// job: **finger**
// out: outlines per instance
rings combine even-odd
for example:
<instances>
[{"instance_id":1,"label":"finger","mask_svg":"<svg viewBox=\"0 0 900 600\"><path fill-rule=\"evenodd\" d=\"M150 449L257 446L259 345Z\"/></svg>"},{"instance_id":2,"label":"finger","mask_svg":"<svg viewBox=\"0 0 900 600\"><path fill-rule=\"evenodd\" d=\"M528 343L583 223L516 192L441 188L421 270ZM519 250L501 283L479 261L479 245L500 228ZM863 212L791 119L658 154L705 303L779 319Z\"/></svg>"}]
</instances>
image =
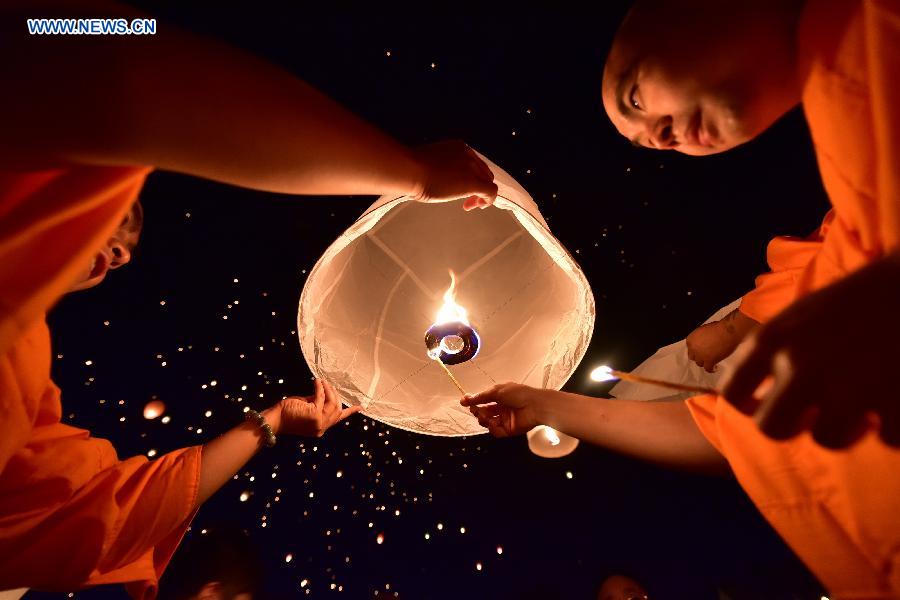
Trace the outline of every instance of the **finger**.
<instances>
[{"instance_id":1,"label":"finger","mask_svg":"<svg viewBox=\"0 0 900 600\"><path fill-rule=\"evenodd\" d=\"M490 434L498 438L502 438L509 437L510 431L505 427L502 419L498 417L487 420L485 425L482 425L487 428Z\"/></svg>"},{"instance_id":2,"label":"finger","mask_svg":"<svg viewBox=\"0 0 900 600\"><path fill-rule=\"evenodd\" d=\"M739 357L730 375L726 375L725 381L722 383L723 397L737 409L747 415L752 415L758 406L758 402L754 394L761 384L770 373L774 351L771 344L763 343L767 340L756 337L749 341L743 351L743 356Z\"/></svg>"},{"instance_id":3,"label":"finger","mask_svg":"<svg viewBox=\"0 0 900 600\"><path fill-rule=\"evenodd\" d=\"M466 211L470 211L478 207L480 203L480 198L473 196L466 199L463 204L463 209Z\"/></svg>"},{"instance_id":4,"label":"finger","mask_svg":"<svg viewBox=\"0 0 900 600\"><path fill-rule=\"evenodd\" d=\"M470 407L498 402L496 392L496 388L493 388L477 394L466 394L460 401L460 405Z\"/></svg>"},{"instance_id":5,"label":"finger","mask_svg":"<svg viewBox=\"0 0 900 600\"><path fill-rule=\"evenodd\" d=\"M342 421L350 416L359 412L362 410L362 407L357 405L358 406L354 406L342 409L338 418L337 421L338 422Z\"/></svg>"},{"instance_id":6,"label":"finger","mask_svg":"<svg viewBox=\"0 0 900 600\"><path fill-rule=\"evenodd\" d=\"M777 440L784 440L795 436L808 427L813 416L808 413L815 400L820 394L814 378L797 374L786 351L777 352L773 360L774 382L756 412L756 419L761 431L770 438Z\"/></svg>"},{"instance_id":7,"label":"finger","mask_svg":"<svg viewBox=\"0 0 900 600\"><path fill-rule=\"evenodd\" d=\"M498 188L496 184L492 182L485 182L473 193L484 201L485 207L493 204L496 199L498 191Z\"/></svg>"},{"instance_id":8,"label":"finger","mask_svg":"<svg viewBox=\"0 0 900 600\"><path fill-rule=\"evenodd\" d=\"M325 401L325 393L323 381L319 378L316 378L314 382L315 387L314 402L317 412L321 412L323 410Z\"/></svg>"},{"instance_id":9,"label":"finger","mask_svg":"<svg viewBox=\"0 0 900 600\"><path fill-rule=\"evenodd\" d=\"M506 414L509 409L498 404L491 404L477 407L471 407L473 408L486 418L495 418Z\"/></svg>"},{"instance_id":10,"label":"finger","mask_svg":"<svg viewBox=\"0 0 900 600\"><path fill-rule=\"evenodd\" d=\"M335 414L340 412L341 408L341 402L339 397L332 384L324 381L323 385L325 392L325 401L324 410L330 414Z\"/></svg>"},{"instance_id":11,"label":"finger","mask_svg":"<svg viewBox=\"0 0 900 600\"><path fill-rule=\"evenodd\" d=\"M871 428L871 422L867 417L864 410L860 410L848 397L845 402L839 402L821 411L812 428L812 435L816 443L826 448L834 450L845 448L857 442Z\"/></svg>"}]
</instances>

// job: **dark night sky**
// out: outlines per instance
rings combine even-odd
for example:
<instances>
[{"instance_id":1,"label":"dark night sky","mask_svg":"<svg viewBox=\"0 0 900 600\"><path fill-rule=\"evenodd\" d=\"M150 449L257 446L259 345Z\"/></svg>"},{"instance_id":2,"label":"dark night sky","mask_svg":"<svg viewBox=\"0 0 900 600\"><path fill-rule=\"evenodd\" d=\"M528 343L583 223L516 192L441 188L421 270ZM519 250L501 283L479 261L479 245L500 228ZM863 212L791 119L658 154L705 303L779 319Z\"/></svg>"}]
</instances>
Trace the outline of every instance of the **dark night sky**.
<instances>
[{"instance_id":1,"label":"dark night sky","mask_svg":"<svg viewBox=\"0 0 900 600\"><path fill-rule=\"evenodd\" d=\"M775 234L806 234L817 225L826 207L802 114L793 113L756 141L725 155L701 159L634 149L615 133L602 111L599 94L603 58L624 2L591 14L558 9L500 11L433 8L430 12L314 12L304 7L253 6L180 9L144 2L140 5L156 17L223 39L277 62L408 144L461 137L512 174L532 194L555 234L581 264L597 297L597 325L588 355L566 390L600 395L608 388L587 383L587 371L605 361L627 369L664 344L681 338L718 308L746 291L763 268L765 242ZM413 599L466 598L589 598L603 573L622 568L638 574L660 598L715 598L716 585L745 591L747 598L814 598L815 584L732 481L670 472L584 446L560 460L539 459L528 452L524 438L500 441L485 437L442 439L406 433L356 416L318 440L284 439L276 449L261 453L199 512L190 535L226 522L250 531L267 564L267 592L271 597L395 597ZM260 409L286 394L309 394L312 385L293 330L306 270L372 198L297 198L245 190L160 171L151 176L142 195L146 212L144 235L134 262L98 288L66 299L50 317L66 419L114 442L122 457L202 443L240 421L239 395ZM145 421L140 410L153 395L167 402L171 422ZM121 588L75 594L81 598L125 598Z\"/></svg>"}]
</instances>

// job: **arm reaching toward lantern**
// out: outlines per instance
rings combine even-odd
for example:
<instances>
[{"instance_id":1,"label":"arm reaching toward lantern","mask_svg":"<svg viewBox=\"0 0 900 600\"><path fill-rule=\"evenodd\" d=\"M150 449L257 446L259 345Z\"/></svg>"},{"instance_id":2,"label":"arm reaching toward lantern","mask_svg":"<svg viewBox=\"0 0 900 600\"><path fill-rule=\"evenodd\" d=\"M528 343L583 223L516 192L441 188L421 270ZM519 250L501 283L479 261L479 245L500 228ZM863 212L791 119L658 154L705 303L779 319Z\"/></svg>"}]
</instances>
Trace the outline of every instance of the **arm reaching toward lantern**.
<instances>
[{"instance_id":1,"label":"arm reaching toward lantern","mask_svg":"<svg viewBox=\"0 0 900 600\"><path fill-rule=\"evenodd\" d=\"M681 402L667 402L653 403L604 399L552 390L539 389L518 384L508 383L499 385L479 394L465 396L461 401L494 436L503 437L522 434L538 425L543 424L590 443L637 458L665 465L706 472L723 472L729 468L722 456L705 438L695 424L685 404Z\"/></svg>"},{"instance_id":2,"label":"arm reaching toward lantern","mask_svg":"<svg viewBox=\"0 0 900 600\"><path fill-rule=\"evenodd\" d=\"M315 395L308 397L289 397L262 413L276 435L286 434L310 437L320 437L332 426L362 409L358 406L342 409L341 404L332 386L319 379L315 379ZM251 422L246 422L203 446L197 501L198 506L204 502L225 483L258 451L264 441L260 427Z\"/></svg>"},{"instance_id":3,"label":"arm reaching toward lantern","mask_svg":"<svg viewBox=\"0 0 900 600\"><path fill-rule=\"evenodd\" d=\"M260 190L296 194L408 194L425 201L468 198L467 209L492 203L498 191L489 168L461 142L412 151L357 117L288 72L239 50L161 22L155 36L30 36L25 25L26 17L41 16L42 9L54 12L53 17L72 16L72 7L58 2L4 9L4 28L0 32L0 49L16 61L1 61L0 76L9 89L28 89L28 94L3 94L0 98L0 157L5 163L37 168L69 163L97 165L148 165ZM135 9L111 1L79 6L79 18L92 11L110 15L135 15Z\"/></svg>"}]
</instances>

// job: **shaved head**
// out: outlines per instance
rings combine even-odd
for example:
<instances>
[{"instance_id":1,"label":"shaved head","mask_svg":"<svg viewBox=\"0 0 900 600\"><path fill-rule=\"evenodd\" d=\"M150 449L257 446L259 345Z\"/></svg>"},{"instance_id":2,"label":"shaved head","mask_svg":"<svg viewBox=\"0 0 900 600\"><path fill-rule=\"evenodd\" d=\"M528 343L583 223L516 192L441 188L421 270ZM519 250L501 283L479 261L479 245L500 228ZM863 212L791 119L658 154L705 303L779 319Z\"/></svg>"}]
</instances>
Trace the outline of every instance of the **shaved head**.
<instances>
[{"instance_id":1,"label":"shaved head","mask_svg":"<svg viewBox=\"0 0 900 600\"><path fill-rule=\"evenodd\" d=\"M656 149L669 149L692 155L705 155L725 151L756 137L799 101L799 78L796 65L794 44L797 22L802 4L795 0L736 0L729 2L714 0L638 0L623 22L615 37L605 65L602 87L603 106L616 129L635 144Z\"/></svg>"}]
</instances>

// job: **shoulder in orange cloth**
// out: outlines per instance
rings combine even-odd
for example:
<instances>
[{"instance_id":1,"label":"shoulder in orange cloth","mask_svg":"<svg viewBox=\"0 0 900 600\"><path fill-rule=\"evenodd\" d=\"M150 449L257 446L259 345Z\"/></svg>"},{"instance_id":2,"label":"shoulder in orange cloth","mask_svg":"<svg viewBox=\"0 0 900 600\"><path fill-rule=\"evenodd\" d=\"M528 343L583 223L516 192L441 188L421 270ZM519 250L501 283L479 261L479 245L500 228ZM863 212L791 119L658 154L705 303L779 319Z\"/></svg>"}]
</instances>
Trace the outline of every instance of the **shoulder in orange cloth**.
<instances>
[{"instance_id":1,"label":"shoulder in orange cloth","mask_svg":"<svg viewBox=\"0 0 900 600\"><path fill-rule=\"evenodd\" d=\"M768 251L776 263L797 259L796 269L784 268L790 281L775 281L782 287L767 297L766 290L744 299L748 315L767 319L796 297L822 287L899 247L900 241L900 111L900 7L890 2L810 2L805 9L799 33L799 45L806 75L803 100L824 184L833 206L817 246L798 246L798 254L777 256L784 243L775 241ZM834 595L841 598L900 598L900 454L884 445L872 434L848 450L835 452L816 445L807 432L787 442L775 442L763 436L752 420L711 395L688 401L697 425L727 458L742 485L763 514Z\"/></svg>"},{"instance_id":2,"label":"shoulder in orange cloth","mask_svg":"<svg viewBox=\"0 0 900 600\"><path fill-rule=\"evenodd\" d=\"M100 583L131 582L129 589L135 597L153 597L157 579L183 533L194 509L200 461L200 447L176 451L152 462L142 457L119 461L110 443L61 422L60 392L50 379L51 347L44 315L71 286L104 242L111 236L136 198L149 169L82 167L29 173L0 172L0 419L5 433L0 438L0 589L28 587L51 590L67 590Z\"/></svg>"}]
</instances>

